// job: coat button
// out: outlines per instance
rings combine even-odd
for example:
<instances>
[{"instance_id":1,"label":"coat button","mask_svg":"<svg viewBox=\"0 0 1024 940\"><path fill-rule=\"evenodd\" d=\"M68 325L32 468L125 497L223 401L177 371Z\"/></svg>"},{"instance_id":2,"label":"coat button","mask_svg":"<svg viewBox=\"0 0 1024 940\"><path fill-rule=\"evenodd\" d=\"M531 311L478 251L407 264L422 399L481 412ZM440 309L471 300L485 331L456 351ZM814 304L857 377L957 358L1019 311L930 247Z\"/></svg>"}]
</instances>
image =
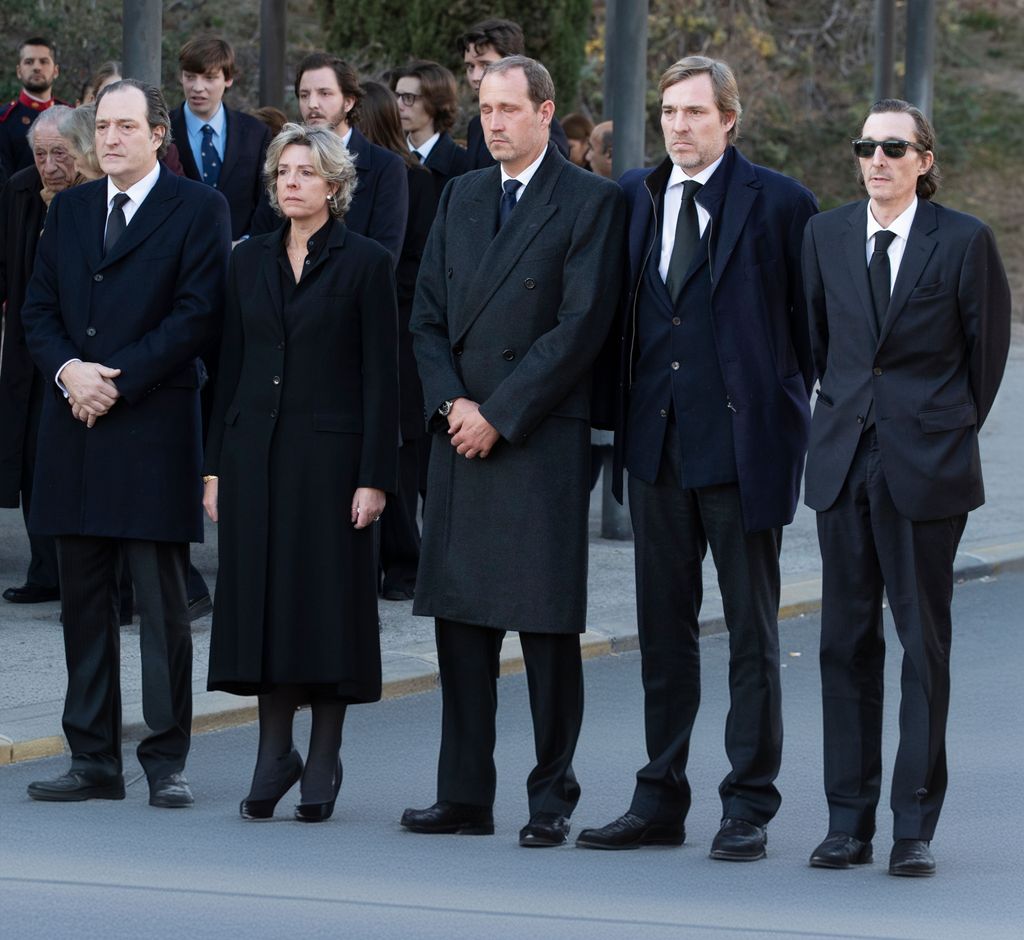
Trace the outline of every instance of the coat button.
<instances>
[{"instance_id":1,"label":"coat button","mask_svg":"<svg viewBox=\"0 0 1024 940\"><path fill-rule=\"evenodd\" d=\"M535 280L532 278L526 278L523 283L526 289L531 290L535 288L536 284Z\"/></svg>"},{"instance_id":2,"label":"coat button","mask_svg":"<svg viewBox=\"0 0 1024 940\"><path fill-rule=\"evenodd\" d=\"M864 420L864 418L862 415L858 415L856 420L858 424L863 424Z\"/></svg>"},{"instance_id":3,"label":"coat button","mask_svg":"<svg viewBox=\"0 0 1024 940\"><path fill-rule=\"evenodd\" d=\"M447 276L450 280L453 276L453 269L454 268L450 267L447 270Z\"/></svg>"},{"instance_id":4,"label":"coat button","mask_svg":"<svg viewBox=\"0 0 1024 940\"><path fill-rule=\"evenodd\" d=\"M929 794L927 789L923 788L919 788L915 793L915 795L918 799L922 799L926 798Z\"/></svg>"},{"instance_id":5,"label":"coat button","mask_svg":"<svg viewBox=\"0 0 1024 940\"><path fill-rule=\"evenodd\" d=\"M875 367L873 370L873 375L878 376L882 375L883 370L879 367Z\"/></svg>"},{"instance_id":6,"label":"coat button","mask_svg":"<svg viewBox=\"0 0 1024 940\"><path fill-rule=\"evenodd\" d=\"M507 361L511 361L515 359L515 354L513 350L507 347L502 353L503 359Z\"/></svg>"},{"instance_id":7,"label":"coat button","mask_svg":"<svg viewBox=\"0 0 1024 940\"><path fill-rule=\"evenodd\" d=\"M672 318L672 324L675 326L679 326L681 323L681 319L677 316Z\"/></svg>"},{"instance_id":8,"label":"coat button","mask_svg":"<svg viewBox=\"0 0 1024 940\"><path fill-rule=\"evenodd\" d=\"M463 353L463 348L461 345L457 345L453 348L453 352L455 356L461 356Z\"/></svg>"},{"instance_id":9,"label":"coat button","mask_svg":"<svg viewBox=\"0 0 1024 940\"><path fill-rule=\"evenodd\" d=\"M660 411L660 415L663 419L668 417L668 413L667 409L661 409Z\"/></svg>"},{"instance_id":10,"label":"coat button","mask_svg":"<svg viewBox=\"0 0 1024 940\"><path fill-rule=\"evenodd\" d=\"M94 277L94 281L96 282L100 282L104 279L102 274L95 274Z\"/></svg>"},{"instance_id":11,"label":"coat button","mask_svg":"<svg viewBox=\"0 0 1024 940\"><path fill-rule=\"evenodd\" d=\"M94 337L96 334L96 328L89 326L85 332L88 337Z\"/></svg>"},{"instance_id":12,"label":"coat button","mask_svg":"<svg viewBox=\"0 0 1024 940\"><path fill-rule=\"evenodd\" d=\"M674 370L678 370L680 367L680 363L677 361L672 361L671 364L671 368Z\"/></svg>"},{"instance_id":13,"label":"coat button","mask_svg":"<svg viewBox=\"0 0 1024 940\"><path fill-rule=\"evenodd\" d=\"M270 417L275 420L278 416L278 412L275 408L270 411Z\"/></svg>"},{"instance_id":14,"label":"coat button","mask_svg":"<svg viewBox=\"0 0 1024 940\"><path fill-rule=\"evenodd\" d=\"M284 342L280 342L277 347L278 350L284 350L285 348L285 344Z\"/></svg>"},{"instance_id":15,"label":"coat button","mask_svg":"<svg viewBox=\"0 0 1024 940\"><path fill-rule=\"evenodd\" d=\"M281 381L280 377L278 376L274 376L272 380L273 384L276 385L280 385Z\"/></svg>"}]
</instances>

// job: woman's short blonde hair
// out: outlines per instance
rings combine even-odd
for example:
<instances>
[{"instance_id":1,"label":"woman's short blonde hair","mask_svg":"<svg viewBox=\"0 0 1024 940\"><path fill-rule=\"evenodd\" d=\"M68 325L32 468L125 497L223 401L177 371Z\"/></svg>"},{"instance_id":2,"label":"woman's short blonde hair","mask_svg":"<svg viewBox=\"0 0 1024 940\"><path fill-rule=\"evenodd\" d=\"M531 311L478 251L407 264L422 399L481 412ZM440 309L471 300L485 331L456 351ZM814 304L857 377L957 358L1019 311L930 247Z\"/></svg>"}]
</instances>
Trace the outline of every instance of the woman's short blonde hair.
<instances>
[{"instance_id":1,"label":"woman's short blonde hair","mask_svg":"<svg viewBox=\"0 0 1024 940\"><path fill-rule=\"evenodd\" d=\"M85 164L94 179L104 175L98 161L95 146L95 106L90 104L71 109L62 109L57 121L57 132L70 143L78 159Z\"/></svg>"},{"instance_id":2,"label":"woman's short blonde hair","mask_svg":"<svg viewBox=\"0 0 1024 940\"><path fill-rule=\"evenodd\" d=\"M270 204L278 215L282 215L277 196L277 176L279 163L284 149L291 145L307 146L311 153L311 163L317 175L330 184L336 184L338 188L334 197L328 200L329 211L334 218L343 218L349 209L356 184L356 171L349 153L335 133L325 128L290 123L286 123L270 143L264 166L264 178Z\"/></svg>"}]
</instances>

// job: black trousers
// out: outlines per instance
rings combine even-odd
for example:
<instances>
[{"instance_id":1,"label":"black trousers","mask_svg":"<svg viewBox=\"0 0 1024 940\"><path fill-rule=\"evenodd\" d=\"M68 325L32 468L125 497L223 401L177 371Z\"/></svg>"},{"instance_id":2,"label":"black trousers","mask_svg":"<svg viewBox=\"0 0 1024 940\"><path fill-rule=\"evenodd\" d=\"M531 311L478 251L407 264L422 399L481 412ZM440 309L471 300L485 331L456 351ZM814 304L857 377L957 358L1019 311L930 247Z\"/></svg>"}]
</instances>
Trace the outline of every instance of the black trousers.
<instances>
[{"instance_id":1,"label":"black trousers","mask_svg":"<svg viewBox=\"0 0 1024 940\"><path fill-rule=\"evenodd\" d=\"M505 631L439 619L435 621L443 706L441 743L438 768L437 800L492 807L496 788L496 773L493 759L500 651ZM571 816L581 793L572 766L583 713L583 683L579 636L574 634L519 633L526 668L535 744L536 764L526 780L530 815L542 812Z\"/></svg>"},{"instance_id":2,"label":"black trousers","mask_svg":"<svg viewBox=\"0 0 1024 940\"><path fill-rule=\"evenodd\" d=\"M820 660L823 696L825 789L829 807L829 828L867 841L875 833L875 814L880 795L884 647L882 597L884 587L903 652L899 722L900 737L892 779L891 804L894 815L894 838L932 839L947 787L945 735L950 689L951 607L954 557L966 523L966 514L921 523L902 517L894 505L885 478L874 429L864 432L836 504L816 516L823 566L822 625Z\"/></svg>"},{"instance_id":3,"label":"black trousers","mask_svg":"<svg viewBox=\"0 0 1024 940\"><path fill-rule=\"evenodd\" d=\"M21 488L21 501L24 520L27 529L32 500L34 471L44 391L46 387L45 381L36 369L33 375L28 404L28 411L23 444ZM58 584L58 569L56 543L52 536L42 536L29 533L30 561L25 584L46 588L56 588Z\"/></svg>"},{"instance_id":4,"label":"black trousers","mask_svg":"<svg viewBox=\"0 0 1024 940\"><path fill-rule=\"evenodd\" d=\"M782 800L774 784L780 767L782 742L781 695L777 620L780 591L779 554L781 547L781 528L747 534L744 529L737 484L687 489L681 487L679 435L669 433L657 479L653 484L629 477L629 499L634 531L639 637L645 698L645 728L649 763L638 771L631 811L646 818L666 822L684 819L692 801L686 771L690 739L700 700L699 614L703 598L702 565L709 543L716 564L730 646L729 685L731 702L725 729L726 752L731 768L719 786L724 815L764 825L775 815Z\"/></svg>"},{"instance_id":5,"label":"black trousers","mask_svg":"<svg viewBox=\"0 0 1024 940\"><path fill-rule=\"evenodd\" d=\"M383 575L383 591L393 590L410 592L414 591L420 551L420 534L417 521L419 463L418 442L414 440L404 441L399 450L399 467L398 492L389 499L380 521L380 565Z\"/></svg>"},{"instance_id":6,"label":"black trousers","mask_svg":"<svg viewBox=\"0 0 1024 940\"><path fill-rule=\"evenodd\" d=\"M192 645L186 595L188 544L80 536L62 536L57 539L68 686L62 725L72 753L72 768L114 773L122 770L121 744L120 635L118 623L119 581L123 558L130 565L135 591L135 604L140 620L143 714L151 733L138 744L137 755L150 781L183 769L189 748L192 710Z\"/></svg>"}]
</instances>

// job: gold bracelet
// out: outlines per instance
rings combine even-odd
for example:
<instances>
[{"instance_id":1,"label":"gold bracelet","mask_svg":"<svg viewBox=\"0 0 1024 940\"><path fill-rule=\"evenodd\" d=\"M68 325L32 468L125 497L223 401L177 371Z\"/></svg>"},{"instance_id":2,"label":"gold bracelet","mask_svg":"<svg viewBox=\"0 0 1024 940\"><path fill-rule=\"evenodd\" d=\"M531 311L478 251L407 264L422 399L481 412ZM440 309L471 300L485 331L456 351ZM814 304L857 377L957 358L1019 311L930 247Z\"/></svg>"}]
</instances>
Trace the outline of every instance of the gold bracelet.
<instances>
[{"instance_id":1,"label":"gold bracelet","mask_svg":"<svg viewBox=\"0 0 1024 940\"><path fill-rule=\"evenodd\" d=\"M213 480L217 480L219 476L211 474L212 475L204 475L202 478L204 484L205 484Z\"/></svg>"}]
</instances>

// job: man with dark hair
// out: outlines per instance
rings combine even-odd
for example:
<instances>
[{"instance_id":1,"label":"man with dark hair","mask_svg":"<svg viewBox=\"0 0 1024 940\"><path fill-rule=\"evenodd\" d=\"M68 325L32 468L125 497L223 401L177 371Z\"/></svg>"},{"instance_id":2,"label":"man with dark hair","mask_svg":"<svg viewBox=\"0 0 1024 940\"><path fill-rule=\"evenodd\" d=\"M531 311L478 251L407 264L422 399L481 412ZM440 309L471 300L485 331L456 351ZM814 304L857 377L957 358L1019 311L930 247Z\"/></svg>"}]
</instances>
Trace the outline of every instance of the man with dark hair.
<instances>
[{"instance_id":1,"label":"man with dark hair","mask_svg":"<svg viewBox=\"0 0 1024 940\"><path fill-rule=\"evenodd\" d=\"M458 112L456 81L450 70L434 62L421 61L393 72L391 87L396 96L403 129L410 149L431 172L438 198L448 180L470 170L467 151L454 142L449 133Z\"/></svg>"},{"instance_id":2,"label":"man with dark hair","mask_svg":"<svg viewBox=\"0 0 1024 940\"><path fill-rule=\"evenodd\" d=\"M56 104L66 104L52 97L52 87L60 72L56 60L56 47L48 38L34 37L24 41L19 48L16 74L22 86L19 96L0 108L0 182L20 170L32 166L33 156L27 142L28 129L39 114Z\"/></svg>"},{"instance_id":3,"label":"man with dark hair","mask_svg":"<svg viewBox=\"0 0 1024 940\"><path fill-rule=\"evenodd\" d=\"M467 80L475 94L478 94L481 81L487 66L505 57L525 55L525 39L521 27L513 21L501 19L489 19L472 26L456 39L457 48L465 63ZM492 166L497 162L488 150L479 115L474 115L467 125L467 151L471 168L476 169ZM564 132L556 118L552 116L549 129L550 139L567 159L570 153L569 143Z\"/></svg>"},{"instance_id":4,"label":"man with dark hair","mask_svg":"<svg viewBox=\"0 0 1024 940\"><path fill-rule=\"evenodd\" d=\"M852 148L868 198L812 218L804 239L803 264L815 368L820 384L812 421L805 487L806 504L816 511L823 570L820 661L824 725L824 781L829 810L829 833L809 858L813 867L846 868L871 861L876 809L880 797L884 643L883 590L903 649L899 743L892 774L891 803L894 819L889 874L927 877L936 871L930 846L948 785L945 734L949 703L953 561L970 511L984 503L978 436L1001 382L1009 347L1012 298L992 231L979 220L931 202L939 182L933 126L919 109L900 99L886 99L874 104Z\"/></svg>"},{"instance_id":5,"label":"man with dark hair","mask_svg":"<svg viewBox=\"0 0 1024 940\"><path fill-rule=\"evenodd\" d=\"M613 122L607 121L600 123L593 128L589 137L589 148L587 154L587 159L593 171L606 178L613 178L612 164L613 158Z\"/></svg>"},{"instance_id":6,"label":"man with dark hair","mask_svg":"<svg viewBox=\"0 0 1024 940\"><path fill-rule=\"evenodd\" d=\"M374 239L391 253L397 266L404 240L408 211L408 187L406 167L400 156L370 142L358 129L358 106L362 91L356 70L346 61L326 53L314 52L307 55L297 66L294 87L303 123L327 127L340 137L350 153L357 172L357 185L344 223L352 231ZM259 208L252 229L252 234L261 234L280 226L280 220L269 206Z\"/></svg>"},{"instance_id":7,"label":"man with dark hair","mask_svg":"<svg viewBox=\"0 0 1024 940\"><path fill-rule=\"evenodd\" d=\"M186 176L217 188L228 200L232 221L232 238L236 241L248 233L257 205L266 198L262 174L270 133L264 124L254 117L223 105L223 97L235 78L235 54L229 43L220 38L192 39L183 45L179 53L180 78L185 96L184 102L170 113L173 137L179 142L182 165Z\"/></svg>"},{"instance_id":8,"label":"man with dark hair","mask_svg":"<svg viewBox=\"0 0 1024 940\"><path fill-rule=\"evenodd\" d=\"M730 708L725 727L725 748L730 768L719 787L723 816L709 854L717 860L750 861L765 857L766 828L782 801L774 782L781 763L782 731L778 622L782 528L794 518L806 445L812 366L800 276L800 246L805 221L817 211L814 196L796 181L747 161L735 147L742 110L734 75L726 63L695 55L673 64L661 77L661 123L668 158L652 170L630 170L620 181L632 210L629 225L631 290L622 312L620 381L607 377L604 383L621 390L615 437L615 491L621 499L623 463L629 472L629 502L634 532L639 636L645 691L644 709L648 763L638 771L630 810L606 826L582 831L576 844L600 850L683 843L692 792L686 774L690 740L700 701L700 612L703 594L702 564L709 544L716 564L730 646Z\"/></svg>"},{"instance_id":9,"label":"man with dark hair","mask_svg":"<svg viewBox=\"0 0 1024 940\"><path fill-rule=\"evenodd\" d=\"M29 351L54 392L44 397L29 525L33 533L57 537L68 684L63 723L71 754L71 769L59 778L30 783L29 797L43 802L125 798L121 751L120 652L117 601L122 560L129 562L140 621L143 711L150 732L136 750L148 780L150 806L189 807L194 801L183 771L190 744L192 650L186 588L190 541L203 541L199 354L219 319L231 244L227 202L215 189L175 176L158 162L169 142L170 119L161 94L155 87L128 78L105 87L97 99L95 128L98 160L107 177L59 193L50 206L22 316Z\"/></svg>"},{"instance_id":10,"label":"man with dark hair","mask_svg":"<svg viewBox=\"0 0 1024 940\"><path fill-rule=\"evenodd\" d=\"M480 87L481 114L489 148L501 165L456 177L446 188L421 265L411 326L433 441L414 614L435 617L443 709L436 803L425 810L406 809L401 825L415 833L493 833L495 717L499 655L505 631L518 631L527 669L537 762L527 782L530 816L518 839L524 848L563 845L580 791L571 766L582 718L583 694L579 635L586 628L591 368L607 332L619 290L624 209L621 193L612 184L572 165L548 142L555 90L546 69L532 59L513 55L489 67Z\"/></svg>"}]
</instances>

